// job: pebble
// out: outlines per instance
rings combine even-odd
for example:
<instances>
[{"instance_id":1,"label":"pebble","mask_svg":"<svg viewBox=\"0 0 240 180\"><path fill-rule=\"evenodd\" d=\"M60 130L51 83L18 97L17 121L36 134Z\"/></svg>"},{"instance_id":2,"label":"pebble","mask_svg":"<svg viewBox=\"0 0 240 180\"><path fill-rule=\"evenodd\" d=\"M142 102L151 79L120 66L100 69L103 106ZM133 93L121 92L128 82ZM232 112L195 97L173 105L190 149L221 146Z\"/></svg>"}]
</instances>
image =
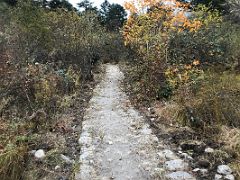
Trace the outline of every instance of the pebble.
<instances>
[{"instance_id":1,"label":"pebble","mask_svg":"<svg viewBox=\"0 0 240 180\"><path fill-rule=\"evenodd\" d=\"M203 175L207 173L209 171L206 169L195 168L193 171L194 172L199 172Z\"/></svg>"},{"instance_id":2,"label":"pebble","mask_svg":"<svg viewBox=\"0 0 240 180\"><path fill-rule=\"evenodd\" d=\"M214 149L209 147L205 149L205 153L213 153L214 151Z\"/></svg>"},{"instance_id":3,"label":"pebble","mask_svg":"<svg viewBox=\"0 0 240 180\"><path fill-rule=\"evenodd\" d=\"M60 169L61 168L58 164L57 166L54 167L56 168L54 168L56 171Z\"/></svg>"},{"instance_id":4,"label":"pebble","mask_svg":"<svg viewBox=\"0 0 240 180\"><path fill-rule=\"evenodd\" d=\"M230 175L232 172L231 168L229 166L225 165L219 165L217 169L217 172L220 174L226 175Z\"/></svg>"},{"instance_id":5,"label":"pebble","mask_svg":"<svg viewBox=\"0 0 240 180\"><path fill-rule=\"evenodd\" d=\"M40 159L46 158L44 157L46 156L44 150L40 149L38 150L34 153L35 158Z\"/></svg>"}]
</instances>

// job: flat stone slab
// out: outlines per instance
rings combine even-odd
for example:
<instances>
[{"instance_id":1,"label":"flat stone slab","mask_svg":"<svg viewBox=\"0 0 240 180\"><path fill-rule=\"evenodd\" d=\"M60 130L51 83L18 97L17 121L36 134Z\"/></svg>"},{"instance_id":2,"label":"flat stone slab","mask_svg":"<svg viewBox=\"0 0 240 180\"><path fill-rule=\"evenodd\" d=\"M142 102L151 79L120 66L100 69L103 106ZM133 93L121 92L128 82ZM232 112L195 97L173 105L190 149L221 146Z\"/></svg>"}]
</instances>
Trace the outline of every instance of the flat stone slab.
<instances>
[{"instance_id":1,"label":"flat stone slab","mask_svg":"<svg viewBox=\"0 0 240 180\"><path fill-rule=\"evenodd\" d=\"M166 175L166 178L169 180L196 180L192 175L184 171L176 171L178 172L174 172Z\"/></svg>"},{"instance_id":2,"label":"flat stone slab","mask_svg":"<svg viewBox=\"0 0 240 180\"><path fill-rule=\"evenodd\" d=\"M166 169L170 171L181 171L187 169L188 166L189 165L182 160L180 159L176 159L174 160L166 161L165 164Z\"/></svg>"}]
</instances>

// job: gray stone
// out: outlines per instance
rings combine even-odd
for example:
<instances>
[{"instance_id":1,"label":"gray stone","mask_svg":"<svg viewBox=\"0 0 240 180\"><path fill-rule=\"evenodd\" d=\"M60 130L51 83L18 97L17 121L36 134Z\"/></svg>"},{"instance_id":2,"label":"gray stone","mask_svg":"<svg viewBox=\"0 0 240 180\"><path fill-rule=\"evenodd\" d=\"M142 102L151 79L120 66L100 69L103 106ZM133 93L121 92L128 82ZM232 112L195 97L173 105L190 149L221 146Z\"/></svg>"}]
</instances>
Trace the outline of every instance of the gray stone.
<instances>
[{"instance_id":1,"label":"gray stone","mask_svg":"<svg viewBox=\"0 0 240 180\"><path fill-rule=\"evenodd\" d=\"M195 178L190 174L186 172L182 171L176 171L178 172L174 172L166 175L166 178L170 180L195 180Z\"/></svg>"},{"instance_id":2,"label":"gray stone","mask_svg":"<svg viewBox=\"0 0 240 180\"><path fill-rule=\"evenodd\" d=\"M180 157L188 160L193 160L193 158L189 155L186 153L182 153L181 152Z\"/></svg>"},{"instance_id":3,"label":"gray stone","mask_svg":"<svg viewBox=\"0 0 240 180\"><path fill-rule=\"evenodd\" d=\"M223 176L218 174L216 174L214 178L214 180L221 180Z\"/></svg>"},{"instance_id":4,"label":"gray stone","mask_svg":"<svg viewBox=\"0 0 240 180\"><path fill-rule=\"evenodd\" d=\"M172 160L165 162L166 169L171 171L175 171L179 170L179 171L183 170L187 168L187 162L186 164L183 160L179 159L174 159L176 160Z\"/></svg>"},{"instance_id":5,"label":"gray stone","mask_svg":"<svg viewBox=\"0 0 240 180\"><path fill-rule=\"evenodd\" d=\"M228 175L232 173L232 171L230 167L226 165L219 165L217 169L217 171L219 174Z\"/></svg>"},{"instance_id":6,"label":"gray stone","mask_svg":"<svg viewBox=\"0 0 240 180\"><path fill-rule=\"evenodd\" d=\"M34 154L35 158L40 159L41 159L45 158L46 154L45 156L45 151L42 149L37 150Z\"/></svg>"},{"instance_id":7,"label":"gray stone","mask_svg":"<svg viewBox=\"0 0 240 180\"><path fill-rule=\"evenodd\" d=\"M172 160L177 159L177 157L174 152L173 152L170 150L164 150L161 152L166 159Z\"/></svg>"},{"instance_id":8,"label":"gray stone","mask_svg":"<svg viewBox=\"0 0 240 180\"><path fill-rule=\"evenodd\" d=\"M234 176L230 174L231 175L226 175L224 178L224 179L229 180L235 180L235 177Z\"/></svg>"},{"instance_id":9,"label":"gray stone","mask_svg":"<svg viewBox=\"0 0 240 180\"><path fill-rule=\"evenodd\" d=\"M200 174L204 175L209 172L208 171L207 169L196 168L192 171L196 173L202 173Z\"/></svg>"}]
</instances>

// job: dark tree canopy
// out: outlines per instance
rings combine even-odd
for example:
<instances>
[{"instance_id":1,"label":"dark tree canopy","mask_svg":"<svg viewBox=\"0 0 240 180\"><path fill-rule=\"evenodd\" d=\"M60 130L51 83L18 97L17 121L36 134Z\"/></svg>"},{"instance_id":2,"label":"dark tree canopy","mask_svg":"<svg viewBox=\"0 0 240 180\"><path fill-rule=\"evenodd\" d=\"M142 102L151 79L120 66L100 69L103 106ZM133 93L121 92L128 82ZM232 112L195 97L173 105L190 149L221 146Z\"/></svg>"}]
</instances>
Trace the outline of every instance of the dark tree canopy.
<instances>
[{"instance_id":1,"label":"dark tree canopy","mask_svg":"<svg viewBox=\"0 0 240 180\"><path fill-rule=\"evenodd\" d=\"M49 5L49 6L51 9L64 8L70 11L71 10L75 9L74 8L71 3L70 3L66 0L52 0L48 3Z\"/></svg>"},{"instance_id":2,"label":"dark tree canopy","mask_svg":"<svg viewBox=\"0 0 240 180\"><path fill-rule=\"evenodd\" d=\"M16 5L17 4L17 0L4 0L2 1L12 6Z\"/></svg>"},{"instance_id":3,"label":"dark tree canopy","mask_svg":"<svg viewBox=\"0 0 240 180\"><path fill-rule=\"evenodd\" d=\"M108 30L112 31L116 31L123 26L124 23L126 19L127 14L125 10L121 5L117 4L111 4L106 0L105 0L103 4L101 6L101 11L100 9L102 24L106 26Z\"/></svg>"},{"instance_id":4,"label":"dark tree canopy","mask_svg":"<svg viewBox=\"0 0 240 180\"><path fill-rule=\"evenodd\" d=\"M93 3L88 0L85 0L81 1L81 2L77 4L79 8L81 8L85 11L97 11L97 7L93 6Z\"/></svg>"},{"instance_id":5,"label":"dark tree canopy","mask_svg":"<svg viewBox=\"0 0 240 180\"><path fill-rule=\"evenodd\" d=\"M191 4L196 5L202 4L207 6L211 8L212 9L216 9L221 11L222 12L226 12L227 10L225 4L228 2L225 0L192 0L191 3Z\"/></svg>"}]
</instances>

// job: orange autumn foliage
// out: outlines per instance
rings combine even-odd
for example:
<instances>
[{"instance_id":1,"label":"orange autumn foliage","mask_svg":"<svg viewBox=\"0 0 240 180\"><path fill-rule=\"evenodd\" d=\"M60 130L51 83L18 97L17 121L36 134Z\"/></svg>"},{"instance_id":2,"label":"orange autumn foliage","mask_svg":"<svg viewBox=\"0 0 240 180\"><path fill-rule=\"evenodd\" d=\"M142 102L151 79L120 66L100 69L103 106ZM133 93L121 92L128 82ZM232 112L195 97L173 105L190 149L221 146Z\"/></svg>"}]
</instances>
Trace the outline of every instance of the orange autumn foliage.
<instances>
[{"instance_id":1,"label":"orange autumn foliage","mask_svg":"<svg viewBox=\"0 0 240 180\"><path fill-rule=\"evenodd\" d=\"M161 37L167 36L167 33L173 30L180 32L186 30L193 31L197 31L201 27L202 23L198 20L190 20L187 15L189 11L189 4L179 2L175 0L162 1L160 0L132 0L125 3L125 8L129 11L130 15L126 24L124 28L123 34L125 38L125 43L127 44L139 42L146 34L149 29L153 30L152 33L154 34L158 33Z\"/></svg>"}]
</instances>

